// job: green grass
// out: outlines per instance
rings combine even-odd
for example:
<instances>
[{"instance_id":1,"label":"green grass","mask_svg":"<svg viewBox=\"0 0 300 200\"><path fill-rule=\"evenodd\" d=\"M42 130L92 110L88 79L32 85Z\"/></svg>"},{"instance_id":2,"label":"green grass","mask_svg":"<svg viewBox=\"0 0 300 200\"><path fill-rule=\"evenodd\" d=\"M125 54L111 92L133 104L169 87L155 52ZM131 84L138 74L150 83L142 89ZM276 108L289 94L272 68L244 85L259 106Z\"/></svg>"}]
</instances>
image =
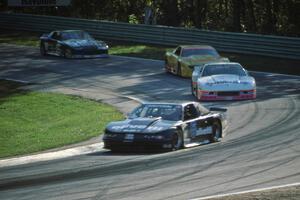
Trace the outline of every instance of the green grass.
<instances>
[{"instance_id":1,"label":"green grass","mask_svg":"<svg viewBox=\"0 0 300 200\"><path fill-rule=\"evenodd\" d=\"M93 101L74 96L69 96L60 94L25 91L20 89L20 85L13 82L0 80L0 145L0 157L4 157L27 154L70 144L86 140L99 135L103 132L104 128L108 122L122 119L123 115L111 106Z\"/></svg>"},{"instance_id":2,"label":"green grass","mask_svg":"<svg viewBox=\"0 0 300 200\"><path fill-rule=\"evenodd\" d=\"M288 74L300 75L300 59L296 60L262 56L220 52L222 56L227 57L233 62L239 62L248 70L270 72ZM163 60L165 52L174 49L175 43L173 47L169 46L150 45L142 44L125 42L115 41L107 41L110 47L109 53L113 55L128 56L144 58ZM0 35L0 43L8 43L20 45L35 46L37 47L39 44L39 34L35 33L23 32L8 32L3 31Z\"/></svg>"}]
</instances>

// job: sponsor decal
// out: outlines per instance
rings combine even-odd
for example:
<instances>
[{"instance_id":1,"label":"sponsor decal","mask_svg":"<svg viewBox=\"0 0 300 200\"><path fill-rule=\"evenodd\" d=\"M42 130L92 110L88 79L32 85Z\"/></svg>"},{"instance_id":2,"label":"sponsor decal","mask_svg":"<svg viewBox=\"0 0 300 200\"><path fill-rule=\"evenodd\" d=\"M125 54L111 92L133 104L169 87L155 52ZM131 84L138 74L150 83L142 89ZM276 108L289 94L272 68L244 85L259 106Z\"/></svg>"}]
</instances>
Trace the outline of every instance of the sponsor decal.
<instances>
[{"instance_id":1,"label":"sponsor decal","mask_svg":"<svg viewBox=\"0 0 300 200\"><path fill-rule=\"evenodd\" d=\"M250 83L248 82L246 82L242 81L244 82L240 81L227 81L223 80L225 81L219 81L211 82L207 82L206 85L213 86L211 85L226 84L242 84L246 85Z\"/></svg>"},{"instance_id":2,"label":"sponsor decal","mask_svg":"<svg viewBox=\"0 0 300 200\"><path fill-rule=\"evenodd\" d=\"M130 140L130 141L134 140L134 134L126 134L124 139L126 140Z\"/></svg>"},{"instance_id":3,"label":"sponsor decal","mask_svg":"<svg viewBox=\"0 0 300 200\"><path fill-rule=\"evenodd\" d=\"M209 127L199 128L196 132L196 136L203 135L211 134L212 132L212 128L210 125Z\"/></svg>"},{"instance_id":4,"label":"sponsor decal","mask_svg":"<svg viewBox=\"0 0 300 200\"><path fill-rule=\"evenodd\" d=\"M145 129L146 127L147 129L147 131L159 131L163 130L163 127L151 127L151 126L147 128L147 126L145 125L115 125L117 126L113 126L110 128L114 131L118 131L131 132L137 132Z\"/></svg>"}]
</instances>

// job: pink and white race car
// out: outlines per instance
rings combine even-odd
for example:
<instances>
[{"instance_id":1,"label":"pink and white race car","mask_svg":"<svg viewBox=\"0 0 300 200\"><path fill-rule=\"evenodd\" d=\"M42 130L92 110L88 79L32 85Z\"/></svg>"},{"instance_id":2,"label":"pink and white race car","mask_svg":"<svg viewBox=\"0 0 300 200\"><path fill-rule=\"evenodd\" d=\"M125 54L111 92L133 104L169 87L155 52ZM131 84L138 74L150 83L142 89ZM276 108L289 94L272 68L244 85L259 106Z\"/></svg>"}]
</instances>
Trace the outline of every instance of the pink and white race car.
<instances>
[{"instance_id":1,"label":"pink and white race car","mask_svg":"<svg viewBox=\"0 0 300 200\"><path fill-rule=\"evenodd\" d=\"M231 62L227 63L211 63L200 66L195 66L194 70L192 74L192 81L191 86L192 94L199 100L207 101L220 100L237 100L256 99L256 83L254 78L248 75L248 72L238 63Z\"/></svg>"}]
</instances>

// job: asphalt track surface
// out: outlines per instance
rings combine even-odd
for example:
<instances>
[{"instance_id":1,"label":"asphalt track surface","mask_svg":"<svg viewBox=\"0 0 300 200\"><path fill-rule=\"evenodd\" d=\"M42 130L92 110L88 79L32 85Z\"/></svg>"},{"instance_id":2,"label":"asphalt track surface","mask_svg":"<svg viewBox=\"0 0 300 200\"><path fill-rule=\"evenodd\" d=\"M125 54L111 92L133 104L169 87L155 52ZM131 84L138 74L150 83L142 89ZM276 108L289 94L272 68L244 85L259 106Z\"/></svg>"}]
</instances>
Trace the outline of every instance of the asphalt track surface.
<instances>
[{"instance_id":1,"label":"asphalt track surface","mask_svg":"<svg viewBox=\"0 0 300 200\"><path fill-rule=\"evenodd\" d=\"M16 166L0 168L0 199L150 199L189 199L206 196L240 191L300 182L300 77L283 75L252 72L257 81L258 96L256 101L244 101L209 103L204 105L220 105L228 108L229 132L222 142L166 153L132 153L114 154L105 150L90 154L62 159ZM190 80L163 73L163 62L159 61L111 56L106 59L69 60L53 57L40 57L36 48L20 47L9 45L0 45L0 78L7 78L28 81L35 84L29 85L33 89L47 91L54 91L80 95L108 102L127 112L137 103L126 97L134 97L146 101L188 101L195 100L190 93Z\"/></svg>"}]
</instances>

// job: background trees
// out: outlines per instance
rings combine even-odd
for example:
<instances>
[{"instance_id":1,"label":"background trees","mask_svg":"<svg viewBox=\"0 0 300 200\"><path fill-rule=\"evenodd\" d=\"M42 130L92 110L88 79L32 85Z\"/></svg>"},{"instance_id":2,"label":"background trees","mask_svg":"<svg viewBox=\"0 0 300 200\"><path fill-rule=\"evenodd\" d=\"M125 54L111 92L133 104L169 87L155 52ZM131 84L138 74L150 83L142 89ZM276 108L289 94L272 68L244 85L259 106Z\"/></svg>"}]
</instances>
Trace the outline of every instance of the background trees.
<instances>
[{"instance_id":1,"label":"background trees","mask_svg":"<svg viewBox=\"0 0 300 200\"><path fill-rule=\"evenodd\" d=\"M146 19L147 24L155 24L171 26L192 27L220 31L244 32L291 36L300 36L300 0L100 0L72 0L72 5L68 7L47 7L19 8L7 7L6 0L0 0L0 10L27 13L64 16L93 19L107 20L112 21L135 23L139 23L144 24Z\"/></svg>"}]
</instances>

